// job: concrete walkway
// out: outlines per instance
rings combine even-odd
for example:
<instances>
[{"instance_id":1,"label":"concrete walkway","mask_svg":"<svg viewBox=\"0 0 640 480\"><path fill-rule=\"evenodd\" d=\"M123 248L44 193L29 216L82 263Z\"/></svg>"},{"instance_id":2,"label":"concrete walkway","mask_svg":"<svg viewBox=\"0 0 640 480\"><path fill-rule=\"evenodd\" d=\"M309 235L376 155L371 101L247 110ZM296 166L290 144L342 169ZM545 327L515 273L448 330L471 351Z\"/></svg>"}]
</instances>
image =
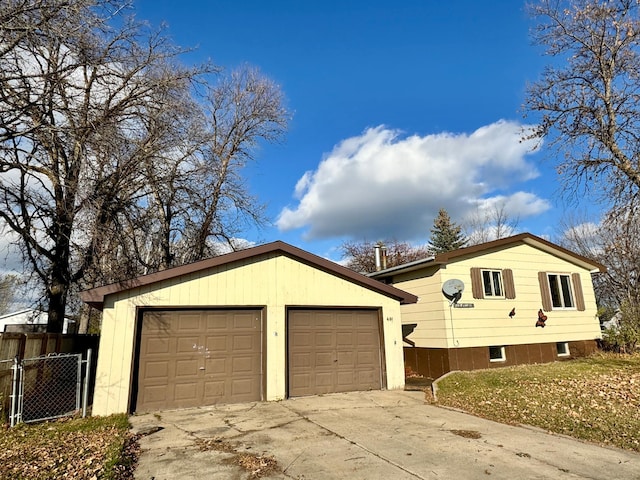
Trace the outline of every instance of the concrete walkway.
<instances>
[{"instance_id":1,"label":"concrete walkway","mask_svg":"<svg viewBox=\"0 0 640 480\"><path fill-rule=\"evenodd\" d=\"M262 478L328 479L640 479L640 455L617 449L605 448L530 428L508 426L425 404L423 392L373 391L308 397L281 401L207 407L131 416L134 431L155 431L141 438L142 453L135 478L143 480L198 479L249 479L253 473L237 465L244 459L254 459L247 468L259 475L262 471L260 460L270 456L277 460L279 471Z\"/></svg>"}]
</instances>

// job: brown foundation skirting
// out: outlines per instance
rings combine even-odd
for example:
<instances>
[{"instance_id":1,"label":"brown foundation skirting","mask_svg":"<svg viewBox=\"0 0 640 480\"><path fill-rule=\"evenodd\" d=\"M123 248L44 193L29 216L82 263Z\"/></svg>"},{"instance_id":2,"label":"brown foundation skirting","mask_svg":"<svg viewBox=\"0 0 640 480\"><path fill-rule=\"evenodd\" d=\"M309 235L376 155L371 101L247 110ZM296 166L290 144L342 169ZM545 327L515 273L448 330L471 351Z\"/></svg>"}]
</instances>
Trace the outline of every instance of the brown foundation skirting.
<instances>
[{"instance_id":1,"label":"brown foundation skirting","mask_svg":"<svg viewBox=\"0 0 640 480\"><path fill-rule=\"evenodd\" d=\"M506 361L489 362L489 347L451 348L452 349L438 348L404 347L404 354L405 370L408 375L418 374L428 378L435 379L452 370L471 370L503 367L524 364L546 363L587 356L597 351L597 345L595 340L568 341L570 355L566 356L558 356L556 343L527 344L519 345L504 345Z\"/></svg>"}]
</instances>

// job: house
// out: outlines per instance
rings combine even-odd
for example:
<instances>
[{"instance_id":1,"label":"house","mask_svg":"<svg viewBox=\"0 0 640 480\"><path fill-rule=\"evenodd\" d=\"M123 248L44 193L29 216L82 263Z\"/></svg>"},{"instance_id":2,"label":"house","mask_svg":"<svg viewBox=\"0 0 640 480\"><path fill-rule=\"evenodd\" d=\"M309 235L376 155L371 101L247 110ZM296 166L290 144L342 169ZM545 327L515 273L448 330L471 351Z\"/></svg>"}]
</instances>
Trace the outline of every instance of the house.
<instances>
[{"instance_id":1,"label":"house","mask_svg":"<svg viewBox=\"0 0 640 480\"><path fill-rule=\"evenodd\" d=\"M14 312L3 315L0 315L0 333L37 333L46 332L48 318L47 313L39 310L31 309L24 309L19 311ZM76 332L76 322L69 318L65 318L63 326L63 334L70 334Z\"/></svg>"},{"instance_id":2,"label":"house","mask_svg":"<svg viewBox=\"0 0 640 480\"><path fill-rule=\"evenodd\" d=\"M590 354L596 349L596 341L601 335L591 274L606 271L602 265L529 233L518 235L449 252L369 274L371 278L396 286L419 297L418 303L402 305L402 316L406 370L435 379L451 370L470 370L520 364L540 363Z\"/></svg>"},{"instance_id":3,"label":"house","mask_svg":"<svg viewBox=\"0 0 640 480\"><path fill-rule=\"evenodd\" d=\"M99 416L122 412L137 412L225 403L270 400L335 392L377 389L400 389L404 387L404 373L400 305L418 301L415 296L290 245L278 241L83 292L82 299L103 313L93 406L93 413Z\"/></svg>"}]
</instances>

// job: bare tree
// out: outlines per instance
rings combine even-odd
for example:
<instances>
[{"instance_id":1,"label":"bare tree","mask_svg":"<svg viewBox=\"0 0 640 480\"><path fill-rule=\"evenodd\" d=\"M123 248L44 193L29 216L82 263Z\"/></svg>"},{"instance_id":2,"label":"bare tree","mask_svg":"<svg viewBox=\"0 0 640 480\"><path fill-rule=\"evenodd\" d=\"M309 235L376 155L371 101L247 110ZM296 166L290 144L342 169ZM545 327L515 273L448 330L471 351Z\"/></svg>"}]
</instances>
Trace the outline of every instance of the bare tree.
<instances>
[{"instance_id":1,"label":"bare tree","mask_svg":"<svg viewBox=\"0 0 640 480\"><path fill-rule=\"evenodd\" d=\"M604 2L597 0L541 0L529 7L533 16L539 23L533 34L534 41L546 48L546 54L557 59L547 66L540 80L530 86L525 106L530 113L542 115L532 136L549 140L551 145L556 147L561 159L557 169L563 177L565 192L577 194L582 188L591 189L604 199L624 204L630 196L637 195L640 184L640 106L638 100L640 93L640 29L639 6L637 0L613 0Z\"/></svg>"},{"instance_id":2,"label":"bare tree","mask_svg":"<svg viewBox=\"0 0 640 480\"><path fill-rule=\"evenodd\" d=\"M360 273L371 273L376 271L375 252L375 246L380 245L386 247L386 264L387 268L405 264L410 262L427 258L431 255L427 246L414 246L409 243L396 240L386 240L379 242L373 243L369 241L356 242L352 241L348 242L344 242L341 246L343 257L346 261L345 266Z\"/></svg>"},{"instance_id":3,"label":"bare tree","mask_svg":"<svg viewBox=\"0 0 640 480\"><path fill-rule=\"evenodd\" d=\"M602 315L601 320L606 320L617 312L625 343L630 346L640 342L640 273L638 267L640 263L640 207L636 204L629 204L626 208L608 213L597 223L584 218L567 218L560 227L564 230L559 241L562 245L599 262L607 267L607 273L598 273L594 278L594 287L598 304Z\"/></svg>"},{"instance_id":4,"label":"bare tree","mask_svg":"<svg viewBox=\"0 0 640 480\"><path fill-rule=\"evenodd\" d=\"M500 201L481 209L479 208L468 217L464 224L465 234L468 240L468 245L474 245L508 237L516 233L519 223L519 218L511 216L507 210L505 201Z\"/></svg>"},{"instance_id":5,"label":"bare tree","mask_svg":"<svg viewBox=\"0 0 640 480\"><path fill-rule=\"evenodd\" d=\"M2 44L16 44L0 58L0 176L0 217L20 238L25 260L44 284L49 316L48 331L61 332L70 285L82 278L87 267L93 263L106 229L113 227L112 219L136 185L140 185L137 169L137 145L145 137L144 124L147 103L158 96L153 92L174 88L193 73L175 68L167 69L169 60L178 53L168 47L162 37L150 35L146 46L140 43L140 26L125 21L120 29L112 30L105 24L106 18L97 16L97 7L108 7L106 3L74 1L51 18L45 26L30 35L16 36L13 29L2 29ZM17 24L31 25L31 18L40 16L40 9L36 8L17 18ZM79 221L89 219L94 226L92 230L78 228ZM3 6L3 17L12 17Z\"/></svg>"},{"instance_id":6,"label":"bare tree","mask_svg":"<svg viewBox=\"0 0 640 480\"><path fill-rule=\"evenodd\" d=\"M252 158L259 140L274 141L283 134L288 116L278 87L248 67L210 84L208 75L219 71L211 66L184 67L177 61L182 51L172 46L160 32L154 32L128 18L112 19L127 4L112 0L9 0L0 4L0 221L17 234L24 260L43 286L49 317L48 331L60 332L69 298L78 289L210 255L212 239L228 241L241 230L240 220L261 220L262 207L250 196L242 181L241 168ZM206 91L206 102L197 92Z\"/></svg>"}]
</instances>

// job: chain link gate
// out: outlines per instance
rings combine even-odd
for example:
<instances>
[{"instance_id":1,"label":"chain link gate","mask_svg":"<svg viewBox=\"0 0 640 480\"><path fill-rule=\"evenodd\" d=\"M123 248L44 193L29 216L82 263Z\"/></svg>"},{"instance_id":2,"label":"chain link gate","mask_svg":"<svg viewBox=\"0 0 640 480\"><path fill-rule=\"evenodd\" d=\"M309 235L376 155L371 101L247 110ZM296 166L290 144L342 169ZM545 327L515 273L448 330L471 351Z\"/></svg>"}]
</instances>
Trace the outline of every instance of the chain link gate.
<instances>
[{"instance_id":1,"label":"chain link gate","mask_svg":"<svg viewBox=\"0 0 640 480\"><path fill-rule=\"evenodd\" d=\"M11 400L11 412L10 419L11 427L21 422L27 423L75 415L81 411L84 418L87 407L91 353L89 348L86 361L82 359L82 354L56 354L21 360L15 359L13 366L13 380Z\"/></svg>"}]
</instances>

